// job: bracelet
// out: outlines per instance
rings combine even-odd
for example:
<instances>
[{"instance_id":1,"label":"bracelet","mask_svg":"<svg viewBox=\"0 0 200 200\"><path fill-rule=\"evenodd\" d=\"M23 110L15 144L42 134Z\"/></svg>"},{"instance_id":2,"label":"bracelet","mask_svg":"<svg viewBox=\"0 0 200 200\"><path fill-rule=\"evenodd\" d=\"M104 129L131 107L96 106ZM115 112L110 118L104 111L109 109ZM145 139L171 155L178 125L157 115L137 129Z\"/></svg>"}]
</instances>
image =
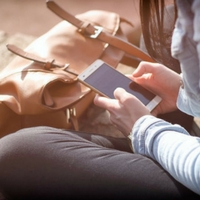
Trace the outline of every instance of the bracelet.
<instances>
[{"instance_id":1,"label":"bracelet","mask_svg":"<svg viewBox=\"0 0 200 200\"><path fill-rule=\"evenodd\" d=\"M128 142L130 147L134 154L134 149L132 143L132 132L130 132L130 133L127 137Z\"/></svg>"}]
</instances>

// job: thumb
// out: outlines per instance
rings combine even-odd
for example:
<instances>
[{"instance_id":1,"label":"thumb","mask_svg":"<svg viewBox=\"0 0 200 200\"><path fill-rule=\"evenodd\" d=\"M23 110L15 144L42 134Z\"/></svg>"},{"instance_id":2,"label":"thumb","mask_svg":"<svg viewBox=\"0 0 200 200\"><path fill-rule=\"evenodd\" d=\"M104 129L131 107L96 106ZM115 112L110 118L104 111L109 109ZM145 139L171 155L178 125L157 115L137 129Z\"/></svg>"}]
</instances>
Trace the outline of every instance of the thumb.
<instances>
[{"instance_id":1,"label":"thumb","mask_svg":"<svg viewBox=\"0 0 200 200\"><path fill-rule=\"evenodd\" d=\"M132 98L137 99L138 99L137 97L130 93L125 90L125 89L119 87L115 89L114 94L115 100L116 98L119 102L123 103L128 101L126 100L134 99Z\"/></svg>"},{"instance_id":2,"label":"thumb","mask_svg":"<svg viewBox=\"0 0 200 200\"><path fill-rule=\"evenodd\" d=\"M152 73L154 70L154 68L156 64L154 63L146 62L142 61L135 70L132 75L136 78L137 77L139 77L145 74Z\"/></svg>"},{"instance_id":3,"label":"thumb","mask_svg":"<svg viewBox=\"0 0 200 200\"><path fill-rule=\"evenodd\" d=\"M123 97L124 97L126 93L127 93L125 89L119 87L115 89L114 92L114 97L118 100L119 100Z\"/></svg>"},{"instance_id":4,"label":"thumb","mask_svg":"<svg viewBox=\"0 0 200 200\"><path fill-rule=\"evenodd\" d=\"M142 75L138 77L134 77L133 75L133 81L134 81L138 84L144 87L147 87L149 85L149 81L151 77L151 74L142 74Z\"/></svg>"}]
</instances>

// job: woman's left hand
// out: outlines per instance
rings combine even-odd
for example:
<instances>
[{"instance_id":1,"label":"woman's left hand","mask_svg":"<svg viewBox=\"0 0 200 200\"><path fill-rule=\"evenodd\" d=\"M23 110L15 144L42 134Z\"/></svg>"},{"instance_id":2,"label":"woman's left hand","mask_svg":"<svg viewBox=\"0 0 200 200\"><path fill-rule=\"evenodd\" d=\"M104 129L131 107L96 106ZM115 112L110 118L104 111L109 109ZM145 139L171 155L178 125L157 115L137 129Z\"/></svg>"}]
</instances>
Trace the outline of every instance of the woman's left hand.
<instances>
[{"instance_id":1,"label":"woman's left hand","mask_svg":"<svg viewBox=\"0 0 200 200\"><path fill-rule=\"evenodd\" d=\"M110 121L114 124L115 124L118 129L127 137L130 133L135 122L141 117L145 115L150 115L150 113L148 109L134 96L129 93L127 93L124 89L120 88L118 88L114 91L114 95L116 99L108 99L108 98L97 95L96 96L94 100L95 105L96 105L105 109L109 111L110 115Z\"/></svg>"}]
</instances>

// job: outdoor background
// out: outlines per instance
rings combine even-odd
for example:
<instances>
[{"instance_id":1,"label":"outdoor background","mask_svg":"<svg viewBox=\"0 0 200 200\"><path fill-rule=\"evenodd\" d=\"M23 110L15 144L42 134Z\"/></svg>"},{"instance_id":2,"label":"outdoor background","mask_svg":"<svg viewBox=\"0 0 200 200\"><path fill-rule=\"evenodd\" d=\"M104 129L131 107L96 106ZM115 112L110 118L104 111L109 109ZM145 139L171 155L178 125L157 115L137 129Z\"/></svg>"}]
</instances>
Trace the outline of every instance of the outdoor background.
<instances>
[{"instance_id":1,"label":"outdoor background","mask_svg":"<svg viewBox=\"0 0 200 200\"><path fill-rule=\"evenodd\" d=\"M0 29L10 34L14 34L18 32L35 36L39 36L49 30L53 26L62 20L49 10L46 6L46 0L0 0ZM96 9L112 11L119 13L122 16L130 20L135 23L139 23L138 22L139 13L137 8L138 6L138 0L55 0L55 2L62 6L66 10L73 14L78 14L92 9Z\"/></svg>"}]
</instances>

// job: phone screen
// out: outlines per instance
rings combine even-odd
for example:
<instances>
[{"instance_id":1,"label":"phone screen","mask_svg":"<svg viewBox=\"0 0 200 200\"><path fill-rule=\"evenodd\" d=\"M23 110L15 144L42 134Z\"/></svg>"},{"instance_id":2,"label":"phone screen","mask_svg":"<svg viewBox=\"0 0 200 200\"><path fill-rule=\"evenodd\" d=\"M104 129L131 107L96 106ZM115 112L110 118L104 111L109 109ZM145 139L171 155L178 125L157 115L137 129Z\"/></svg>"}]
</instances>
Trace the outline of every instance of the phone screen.
<instances>
[{"instance_id":1,"label":"phone screen","mask_svg":"<svg viewBox=\"0 0 200 200\"><path fill-rule=\"evenodd\" d=\"M116 88L119 87L123 88L128 92L132 94L138 98L145 105L147 105L156 95L152 93L148 90L146 89L134 82L124 75L111 67L105 63L104 63L89 75L84 78L84 82L90 85L94 88L98 90L102 93L108 97L113 99L114 97L113 93Z\"/></svg>"}]
</instances>

